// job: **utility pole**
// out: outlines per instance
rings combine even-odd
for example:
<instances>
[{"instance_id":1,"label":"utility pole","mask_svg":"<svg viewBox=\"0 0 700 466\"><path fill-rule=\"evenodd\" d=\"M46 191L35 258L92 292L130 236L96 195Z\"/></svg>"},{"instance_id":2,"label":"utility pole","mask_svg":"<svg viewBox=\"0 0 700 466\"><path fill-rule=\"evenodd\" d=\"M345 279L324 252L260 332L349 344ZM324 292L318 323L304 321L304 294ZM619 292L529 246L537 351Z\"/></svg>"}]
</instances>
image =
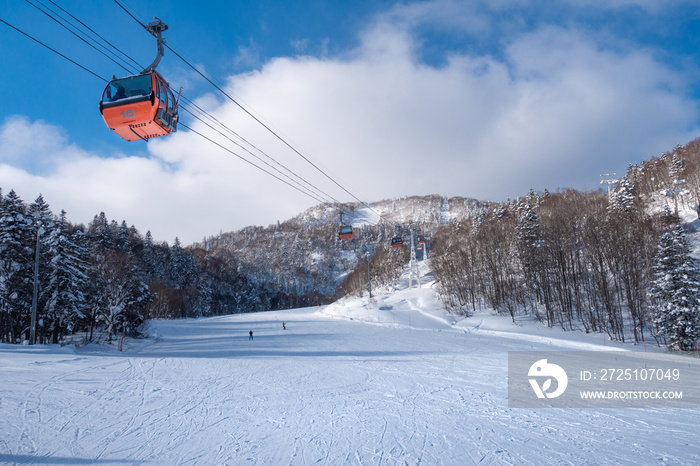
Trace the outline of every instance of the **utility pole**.
<instances>
[{"instance_id":1,"label":"utility pole","mask_svg":"<svg viewBox=\"0 0 700 466\"><path fill-rule=\"evenodd\" d=\"M33 346L36 342L36 327L37 315L39 268L40 254L40 236L44 233L43 227L39 227L37 231L36 241L35 258L33 293L32 301L31 314L30 335L29 344Z\"/></svg>"},{"instance_id":2,"label":"utility pole","mask_svg":"<svg viewBox=\"0 0 700 466\"><path fill-rule=\"evenodd\" d=\"M370 300L372 297L371 279L370 268L370 262L371 256L368 250L366 254L367 262L368 280L369 296Z\"/></svg>"},{"instance_id":3,"label":"utility pole","mask_svg":"<svg viewBox=\"0 0 700 466\"><path fill-rule=\"evenodd\" d=\"M371 275L370 264L372 255L370 249L366 243L363 239L361 245L361 250L364 251L364 255L367 261L367 272L368 280L369 298L372 298Z\"/></svg>"}]
</instances>

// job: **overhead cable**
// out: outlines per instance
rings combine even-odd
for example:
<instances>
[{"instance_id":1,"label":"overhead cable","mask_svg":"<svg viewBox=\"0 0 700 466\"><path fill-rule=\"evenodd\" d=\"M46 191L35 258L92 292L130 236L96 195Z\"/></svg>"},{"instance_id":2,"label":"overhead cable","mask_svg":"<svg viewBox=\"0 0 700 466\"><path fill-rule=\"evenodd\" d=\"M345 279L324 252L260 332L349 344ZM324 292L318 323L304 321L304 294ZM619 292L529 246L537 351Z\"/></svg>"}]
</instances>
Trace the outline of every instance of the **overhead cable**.
<instances>
[{"instance_id":1,"label":"overhead cable","mask_svg":"<svg viewBox=\"0 0 700 466\"><path fill-rule=\"evenodd\" d=\"M318 171L358 202L379 215L373 208L352 193L305 156L265 123L257 117L203 73L171 47L165 44L168 49L204 79L217 89L223 95L236 105L274 136ZM117 0L113 1L138 23L145 28L147 27Z\"/></svg>"}]
</instances>

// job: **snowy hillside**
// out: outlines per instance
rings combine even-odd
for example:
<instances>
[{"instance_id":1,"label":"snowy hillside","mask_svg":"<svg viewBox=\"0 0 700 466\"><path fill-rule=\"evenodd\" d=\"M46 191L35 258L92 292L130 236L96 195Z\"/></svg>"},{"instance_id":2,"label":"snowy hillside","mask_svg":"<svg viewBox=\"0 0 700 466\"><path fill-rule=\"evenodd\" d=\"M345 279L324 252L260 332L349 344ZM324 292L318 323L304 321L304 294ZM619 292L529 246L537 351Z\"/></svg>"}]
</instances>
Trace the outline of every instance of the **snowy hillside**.
<instances>
[{"instance_id":1,"label":"snowy hillside","mask_svg":"<svg viewBox=\"0 0 700 466\"><path fill-rule=\"evenodd\" d=\"M245 274L263 295L272 295L275 302L262 308L276 309L329 302L343 278L366 256L367 251L373 253L388 246L391 238L398 234L408 235L409 226L418 228L423 235L431 237L441 225L473 215L487 204L471 199L459 197L449 198L433 195L407 197L376 202L370 205L352 204L319 204L286 221L266 227L250 227L209 238L193 246L215 255L235 256L238 271ZM340 221L353 226L355 234L354 241L341 241L337 238Z\"/></svg>"},{"instance_id":2,"label":"snowy hillside","mask_svg":"<svg viewBox=\"0 0 700 466\"><path fill-rule=\"evenodd\" d=\"M491 203L484 202L469 198L457 197L449 198L437 195L414 196L391 199L374 202L367 207L356 203L329 206L325 204L313 207L291 220L308 223L312 219L329 221L337 223L340 219L340 212L344 222L356 227L384 224L392 227L397 224L405 227L412 223L427 229L426 233L433 233L438 226L472 216Z\"/></svg>"},{"instance_id":3,"label":"snowy hillside","mask_svg":"<svg viewBox=\"0 0 700 466\"><path fill-rule=\"evenodd\" d=\"M644 351L641 346L605 343L601 336L559 331L524 319L513 325L508 318L484 313L458 321L440 306L422 267L421 288L408 289L407 275L392 289L376 290L373 298L346 299L326 307L152 323L148 340L127 340L124 350L94 345L76 349L72 347L0 345L0 386L2 413L0 417L0 464L205 464L217 465L323 464L329 465L430 464L700 464L697 430L700 414L697 410L647 409L509 409L507 397L507 351L597 349Z\"/></svg>"}]
</instances>

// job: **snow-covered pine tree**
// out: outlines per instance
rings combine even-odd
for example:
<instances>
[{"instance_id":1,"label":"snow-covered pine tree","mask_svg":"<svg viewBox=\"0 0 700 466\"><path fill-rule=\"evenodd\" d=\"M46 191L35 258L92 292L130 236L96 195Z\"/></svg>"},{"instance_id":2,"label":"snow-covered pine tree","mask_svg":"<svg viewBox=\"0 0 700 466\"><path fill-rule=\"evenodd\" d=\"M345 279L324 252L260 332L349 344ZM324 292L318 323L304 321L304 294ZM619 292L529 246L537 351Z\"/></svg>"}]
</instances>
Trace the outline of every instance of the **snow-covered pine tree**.
<instances>
[{"instance_id":1,"label":"snow-covered pine tree","mask_svg":"<svg viewBox=\"0 0 700 466\"><path fill-rule=\"evenodd\" d=\"M124 219L121 224L116 231L116 245L117 249L127 252L131 251L131 232Z\"/></svg>"},{"instance_id":2,"label":"snow-covered pine tree","mask_svg":"<svg viewBox=\"0 0 700 466\"><path fill-rule=\"evenodd\" d=\"M34 248L36 248L36 241L40 242L40 256L38 266L38 278L37 327L37 341L45 342L47 337L47 312L45 304L48 298L47 291L49 278L49 265L52 259L51 255L46 246L46 241L55 225L54 217L49 205L40 194L33 203L28 206L27 212L28 216L31 220L31 228L32 236L35 240ZM35 260L31 260L32 273L34 273ZM34 281L32 277L32 286Z\"/></svg>"},{"instance_id":3,"label":"snow-covered pine tree","mask_svg":"<svg viewBox=\"0 0 700 466\"><path fill-rule=\"evenodd\" d=\"M494 209L493 214L494 218L500 219L504 218L508 216L508 209L506 205L502 204L501 204ZM483 217L482 220L483 222Z\"/></svg>"},{"instance_id":4,"label":"snow-covered pine tree","mask_svg":"<svg viewBox=\"0 0 700 466\"><path fill-rule=\"evenodd\" d=\"M144 310L152 296L148 288L143 271L139 268L136 259L123 251L108 251L97 261L93 260L91 271L90 281L93 288L91 305L93 313L92 317L94 324L104 324L107 336L110 341L117 335L131 335L138 334L138 329L144 319Z\"/></svg>"},{"instance_id":5,"label":"snow-covered pine tree","mask_svg":"<svg viewBox=\"0 0 700 466\"><path fill-rule=\"evenodd\" d=\"M29 205L27 212L33 219L35 223L46 228L47 229L52 226L54 221L52 212L51 212L49 204L45 201L42 195L40 194L33 203Z\"/></svg>"},{"instance_id":6,"label":"snow-covered pine tree","mask_svg":"<svg viewBox=\"0 0 700 466\"><path fill-rule=\"evenodd\" d=\"M633 210L635 199L635 192L634 185L630 179L625 175L620 181L615 189L611 192L609 200L609 212L612 214L629 214Z\"/></svg>"},{"instance_id":7,"label":"snow-covered pine tree","mask_svg":"<svg viewBox=\"0 0 700 466\"><path fill-rule=\"evenodd\" d=\"M47 329L51 343L58 343L58 339L64 335L73 332L86 317L87 313L87 300L86 296L89 268L89 251L83 234L79 229L71 234L66 217L66 212L62 211L59 218L46 241L46 246L51 259L48 269L49 280L45 295L47 295L46 309Z\"/></svg>"},{"instance_id":8,"label":"snow-covered pine tree","mask_svg":"<svg viewBox=\"0 0 700 466\"><path fill-rule=\"evenodd\" d=\"M171 249L170 264L170 268L169 273L171 282L176 289L183 290L196 283L197 270L195 261L191 251L182 248L179 238L176 237L173 245Z\"/></svg>"},{"instance_id":9,"label":"snow-covered pine tree","mask_svg":"<svg viewBox=\"0 0 700 466\"><path fill-rule=\"evenodd\" d=\"M674 199L675 213L678 216L678 199L688 191L685 187L685 179L683 179L683 172L685 168L685 161L682 159L680 154L684 151L683 146L678 145L674 150L669 169L669 174L671 182L671 186L666 190L666 194Z\"/></svg>"},{"instance_id":10,"label":"snow-covered pine tree","mask_svg":"<svg viewBox=\"0 0 700 466\"><path fill-rule=\"evenodd\" d=\"M697 267L691 255L688 241L681 225L677 223L672 229L661 236L657 248L654 267L654 278L651 284L650 293L654 323L659 334L665 338L669 347L684 350L688 350L694 348L700 336L700 282Z\"/></svg>"},{"instance_id":11,"label":"snow-covered pine tree","mask_svg":"<svg viewBox=\"0 0 700 466\"><path fill-rule=\"evenodd\" d=\"M1 326L0 341L16 343L29 328L33 281L32 246L35 242L31 232L31 220L27 217L25 204L12 189L6 197L3 203L0 221L0 320ZM30 336L27 332L25 337Z\"/></svg>"},{"instance_id":12,"label":"snow-covered pine tree","mask_svg":"<svg viewBox=\"0 0 700 466\"><path fill-rule=\"evenodd\" d=\"M527 262L532 259L532 255L537 253L537 250L544 245L544 241L542 237L540 222L538 217L530 203L520 203L518 206L520 213L517 230L518 245L521 258Z\"/></svg>"},{"instance_id":13,"label":"snow-covered pine tree","mask_svg":"<svg viewBox=\"0 0 700 466\"><path fill-rule=\"evenodd\" d=\"M543 259L544 249L546 243L542 234L540 220L530 203L521 201L517 204L520 215L516 229L517 241L517 253L523 270L525 285L537 300L545 305L548 326L554 325L554 319L548 297L546 264Z\"/></svg>"},{"instance_id":14,"label":"snow-covered pine tree","mask_svg":"<svg viewBox=\"0 0 700 466\"><path fill-rule=\"evenodd\" d=\"M526 202L532 206L537 207L539 206L541 201L539 195L535 192L534 188L530 188L527 197Z\"/></svg>"},{"instance_id":15,"label":"snow-covered pine tree","mask_svg":"<svg viewBox=\"0 0 700 466\"><path fill-rule=\"evenodd\" d=\"M674 151L671 160L671 164L669 168L669 172L672 182L675 183L683 178L683 172L685 168L685 162L680 155L683 151L683 146L677 146Z\"/></svg>"},{"instance_id":16,"label":"snow-covered pine tree","mask_svg":"<svg viewBox=\"0 0 700 466\"><path fill-rule=\"evenodd\" d=\"M102 249L108 249L106 250L114 249L116 242L112 229L110 229L110 225L104 212L101 212L99 215L95 215L94 219L89 224L87 232L87 236L93 244L93 248L98 247Z\"/></svg>"},{"instance_id":17,"label":"snow-covered pine tree","mask_svg":"<svg viewBox=\"0 0 700 466\"><path fill-rule=\"evenodd\" d=\"M484 208L477 210L472 217L472 227L474 230L478 230L479 228L483 223L487 213L487 210Z\"/></svg>"}]
</instances>

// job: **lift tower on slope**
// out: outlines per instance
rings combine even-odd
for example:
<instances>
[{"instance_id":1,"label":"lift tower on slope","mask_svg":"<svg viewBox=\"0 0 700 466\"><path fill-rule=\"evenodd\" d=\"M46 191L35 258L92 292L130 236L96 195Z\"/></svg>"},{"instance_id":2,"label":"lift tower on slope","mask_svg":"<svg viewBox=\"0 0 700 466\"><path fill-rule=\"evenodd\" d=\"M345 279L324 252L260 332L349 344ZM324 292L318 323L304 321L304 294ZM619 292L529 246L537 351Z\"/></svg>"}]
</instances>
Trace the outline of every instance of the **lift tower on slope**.
<instances>
[{"instance_id":1,"label":"lift tower on slope","mask_svg":"<svg viewBox=\"0 0 700 466\"><path fill-rule=\"evenodd\" d=\"M414 226L410 231L410 258L409 285L409 289L412 289L414 279L417 282L418 288L421 288L420 277L416 255L416 232L417 230Z\"/></svg>"}]
</instances>

